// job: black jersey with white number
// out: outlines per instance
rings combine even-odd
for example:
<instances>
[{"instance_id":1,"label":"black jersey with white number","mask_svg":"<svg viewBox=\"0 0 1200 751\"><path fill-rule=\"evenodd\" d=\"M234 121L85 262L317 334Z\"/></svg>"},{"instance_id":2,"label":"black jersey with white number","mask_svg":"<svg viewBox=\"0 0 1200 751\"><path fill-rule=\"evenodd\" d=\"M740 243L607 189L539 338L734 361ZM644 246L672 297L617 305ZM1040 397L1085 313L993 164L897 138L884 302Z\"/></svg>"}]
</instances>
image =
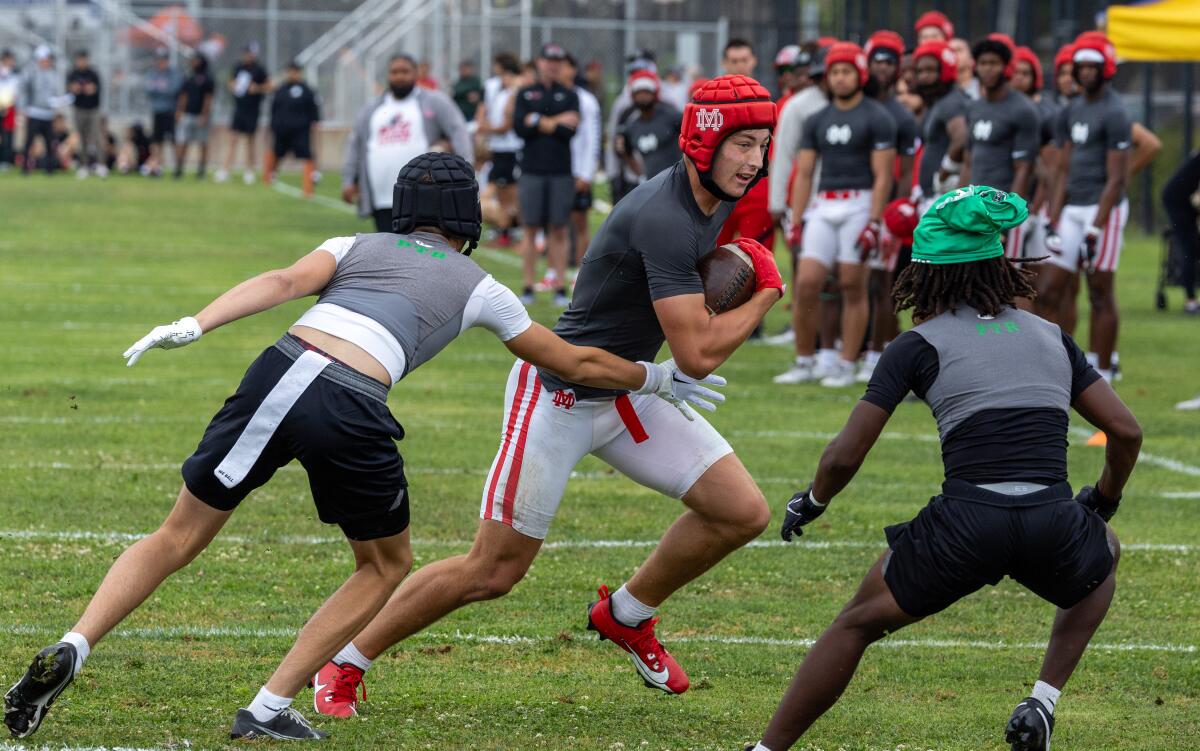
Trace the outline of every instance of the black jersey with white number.
<instances>
[{"instance_id":1,"label":"black jersey with white number","mask_svg":"<svg viewBox=\"0 0 1200 751\"><path fill-rule=\"evenodd\" d=\"M800 148L817 151L821 162L819 190L867 190L872 188L874 180L871 165L871 157L874 151L896 148L896 124L886 108L876 100L864 97L855 107L844 111L832 103L811 117L805 123Z\"/></svg>"}]
</instances>

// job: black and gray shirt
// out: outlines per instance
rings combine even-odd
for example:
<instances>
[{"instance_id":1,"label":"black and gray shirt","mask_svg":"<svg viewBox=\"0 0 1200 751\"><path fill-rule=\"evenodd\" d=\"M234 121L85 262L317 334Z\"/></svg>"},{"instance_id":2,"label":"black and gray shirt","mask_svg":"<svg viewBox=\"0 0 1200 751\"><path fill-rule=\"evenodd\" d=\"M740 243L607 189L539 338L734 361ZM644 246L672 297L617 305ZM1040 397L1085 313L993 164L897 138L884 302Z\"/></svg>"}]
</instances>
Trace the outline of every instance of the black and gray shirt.
<instances>
[{"instance_id":1,"label":"black and gray shirt","mask_svg":"<svg viewBox=\"0 0 1200 751\"><path fill-rule=\"evenodd\" d=\"M891 97L881 102L891 116L896 126L896 133L895 146L898 157L911 157L915 155L918 145L919 139L917 122L911 111L895 97Z\"/></svg>"},{"instance_id":2,"label":"black and gray shirt","mask_svg":"<svg viewBox=\"0 0 1200 751\"><path fill-rule=\"evenodd\" d=\"M1027 312L1009 308L994 318L985 318L969 307L937 316L898 336L884 351L862 399L892 412L910 391L928 404L938 424L945 476L978 484L1024 481L1050 485L1067 479L1068 411L1080 393L1100 378L1075 342L1057 326Z\"/></svg>"},{"instance_id":3,"label":"black and gray shirt","mask_svg":"<svg viewBox=\"0 0 1200 751\"><path fill-rule=\"evenodd\" d=\"M947 124L960 115L965 118L970 99L960 88L955 87L944 97L935 102L926 112L922 126L922 138L924 146L919 172L919 184L925 196L936 197L933 181L949 148L950 140Z\"/></svg>"},{"instance_id":4,"label":"black and gray shirt","mask_svg":"<svg viewBox=\"0 0 1200 751\"><path fill-rule=\"evenodd\" d=\"M856 106L848 110L840 110L832 103L805 122L800 148L817 151L821 161L821 172L818 189L822 191L835 190L870 190L874 181L870 158L874 151L896 148L896 124L886 108L879 102L864 96Z\"/></svg>"},{"instance_id":5,"label":"black and gray shirt","mask_svg":"<svg viewBox=\"0 0 1200 751\"><path fill-rule=\"evenodd\" d=\"M628 152L640 155L644 169L644 178L648 179L669 168L679 161L681 154L679 147L682 114L672 106L660 101L654 105L646 118L635 106L619 124L618 134L623 137Z\"/></svg>"},{"instance_id":6,"label":"black and gray shirt","mask_svg":"<svg viewBox=\"0 0 1200 751\"><path fill-rule=\"evenodd\" d=\"M1072 145L1067 177L1067 204L1088 206L1098 204L1107 179L1107 157L1109 151L1126 151L1132 147L1131 120L1119 96L1109 87L1094 101L1083 95L1072 98L1067 106L1061 119L1059 139Z\"/></svg>"},{"instance_id":7,"label":"black and gray shirt","mask_svg":"<svg viewBox=\"0 0 1200 751\"><path fill-rule=\"evenodd\" d=\"M985 185L1005 191L1011 190L1017 161L1031 163L1036 159L1040 146L1040 119L1036 109L1028 97L1009 88L1001 99L992 102L986 95L969 103L967 114L967 147L971 155L971 182L977 185Z\"/></svg>"},{"instance_id":8,"label":"black and gray shirt","mask_svg":"<svg viewBox=\"0 0 1200 751\"><path fill-rule=\"evenodd\" d=\"M625 196L614 208L592 240L579 271L571 303L556 324L554 331L571 344L597 347L631 361L653 361L666 339L652 304L658 299L704 292L698 268L699 259L714 249L719 232L735 204L723 202L712 216L705 216L696 202L682 160ZM545 370L539 372L547 390L573 388L578 399L610 397L623 392L569 384Z\"/></svg>"}]
</instances>

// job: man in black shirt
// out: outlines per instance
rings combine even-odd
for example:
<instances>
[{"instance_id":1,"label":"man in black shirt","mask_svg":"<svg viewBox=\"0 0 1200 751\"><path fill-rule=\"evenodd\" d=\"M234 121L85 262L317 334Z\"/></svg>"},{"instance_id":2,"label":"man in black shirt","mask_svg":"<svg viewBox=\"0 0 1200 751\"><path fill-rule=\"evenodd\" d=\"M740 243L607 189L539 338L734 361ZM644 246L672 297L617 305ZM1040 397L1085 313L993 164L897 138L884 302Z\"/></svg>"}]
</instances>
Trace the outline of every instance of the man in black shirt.
<instances>
[{"instance_id":1,"label":"man in black shirt","mask_svg":"<svg viewBox=\"0 0 1200 751\"><path fill-rule=\"evenodd\" d=\"M538 230L545 228L548 265L558 286L554 301L561 307L567 306L566 273L569 217L575 194L570 145L580 122L578 94L559 83L562 65L568 53L559 44L549 43L543 46L537 61L538 81L518 91L513 116L513 129L524 141L518 190L524 228L523 247L523 302L530 305L534 299L533 287L536 276L537 252L535 241Z\"/></svg>"},{"instance_id":2,"label":"man in black shirt","mask_svg":"<svg viewBox=\"0 0 1200 751\"><path fill-rule=\"evenodd\" d=\"M1114 514L1141 447L1141 432L1136 419L1085 358L1077 345L1054 325L1015 307L1016 297L1032 297L1031 274L1004 257L1001 233L1026 220L1029 211L1020 196L974 185L940 197L923 217L914 236L913 261L899 276L894 294L899 308L912 308L916 327L900 336L884 353L862 400L854 408L843 430L826 448L812 485L789 501L781 535L788 541L822 513L830 501L850 483L896 407L911 390L929 405L938 423L946 478L941 491L912 521L885 528L889 548L868 573L858 591L808 653L762 739L760 748L779 751L789 748L842 694L867 647L890 633L933 614L1007 575L1060 608L1033 694L1017 706L1005 730L1013 751L1049 751L1055 702L1113 599L1119 543L1106 523ZM1098 481L1073 497L1067 478L1068 409L1072 408L1108 435L1105 467Z\"/></svg>"},{"instance_id":3,"label":"man in black shirt","mask_svg":"<svg viewBox=\"0 0 1200 751\"><path fill-rule=\"evenodd\" d=\"M103 152L100 105L101 81L95 70L90 66L88 52L80 49L74 56L74 68L67 74L66 83L67 92L73 97L75 126L79 136L81 160L78 177L87 177L89 169L101 177L107 176L107 169L100 158Z\"/></svg>"},{"instance_id":4,"label":"man in black shirt","mask_svg":"<svg viewBox=\"0 0 1200 751\"><path fill-rule=\"evenodd\" d=\"M274 94L271 111L271 128L273 139L273 148L267 155L264 179L268 184L272 181L278 161L290 153L303 162L303 194L307 197L313 194L314 160L311 145L312 132L320 119L319 98L303 79L303 72L299 64L294 61L287 66L284 84Z\"/></svg>"},{"instance_id":5,"label":"man in black shirt","mask_svg":"<svg viewBox=\"0 0 1200 751\"><path fill-rule=\"evenodd\" d=\"M207 61L203 54L198 53L192 58L190 73L186 77L179 93L176 113L175 156L175 179L182 177L189 144L193 142L199 143L200 153L197 178L204 178L208 154L209 126L215 87Z\"/></svg>"},{"instance_id":6,"label":"man in black shirt","mask_svg":"<svg viewBox=\"0 0 1200 751\"><path fill-rule=\"evenodd\" d=\"M273 84L266 70L258 61L258 43L252 42L245 47L239 64L234 70L227 85L234 98L234 112L230 128L229 146L225 156L224 168L216 173L217 182L227 181L240 142L245 142L246 156L243 180L246 185L252 184L255 179L255 141L262 102L266 94L272 90Z\"/></svg>"}]
</instances>

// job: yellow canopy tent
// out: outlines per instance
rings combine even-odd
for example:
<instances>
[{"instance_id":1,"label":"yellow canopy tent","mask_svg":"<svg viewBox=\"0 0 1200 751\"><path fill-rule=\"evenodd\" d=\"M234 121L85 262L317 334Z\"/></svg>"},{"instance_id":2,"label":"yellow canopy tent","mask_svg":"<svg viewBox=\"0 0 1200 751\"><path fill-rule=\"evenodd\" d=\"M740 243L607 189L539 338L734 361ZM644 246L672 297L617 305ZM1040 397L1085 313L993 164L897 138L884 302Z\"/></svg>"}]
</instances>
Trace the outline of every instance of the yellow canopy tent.
<instances>
[{"instance_id":1,"label":"yellow canopy tent","mask_svg":"<svg viewBox=\"0 0 1200 751\"><path fill-rule=\"evenodd\" d=\"M1152 0L1134 5L1110 5L1107 9L1107 34L1115 46L1120 59L1132 61L1157 61L1188 62L1200 59L1200 0Z\"/></svg>"}]
</instances>

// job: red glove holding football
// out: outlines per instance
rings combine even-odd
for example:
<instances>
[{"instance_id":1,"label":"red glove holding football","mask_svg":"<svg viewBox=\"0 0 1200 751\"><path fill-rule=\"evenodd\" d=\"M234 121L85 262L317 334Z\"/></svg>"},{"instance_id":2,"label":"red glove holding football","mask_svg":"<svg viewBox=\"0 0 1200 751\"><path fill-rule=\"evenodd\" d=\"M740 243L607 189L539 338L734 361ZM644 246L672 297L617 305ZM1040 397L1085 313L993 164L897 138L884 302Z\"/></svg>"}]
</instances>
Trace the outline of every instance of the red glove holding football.
<instances>
[{"instance_id":1,"label":"red glove holding football","mask_svg":"<svg viewBox=\"0 0 1200 751\"><path fill-rule=\"evenodd\" d=\"M860 260L864 262L870 257L879 246L881 228L881 224L880 220L876 219L870 221L862 231L857 241L857 246L860 252Z\"/></svg>"},{"instance_id":2,"label":"red glove holding football","mask_svg":"<svg viewBox=\"0 0 1200 751\"><path fill-rule=\"evenodd\" d=\"M773 253L759 242L751 238L745 237L736 240L736 245L751 258L754 267L756 284L756 293L765 289L776 289L781 298L784 294L784 285L775 261Z\"/></svg>"}]
</instances>

